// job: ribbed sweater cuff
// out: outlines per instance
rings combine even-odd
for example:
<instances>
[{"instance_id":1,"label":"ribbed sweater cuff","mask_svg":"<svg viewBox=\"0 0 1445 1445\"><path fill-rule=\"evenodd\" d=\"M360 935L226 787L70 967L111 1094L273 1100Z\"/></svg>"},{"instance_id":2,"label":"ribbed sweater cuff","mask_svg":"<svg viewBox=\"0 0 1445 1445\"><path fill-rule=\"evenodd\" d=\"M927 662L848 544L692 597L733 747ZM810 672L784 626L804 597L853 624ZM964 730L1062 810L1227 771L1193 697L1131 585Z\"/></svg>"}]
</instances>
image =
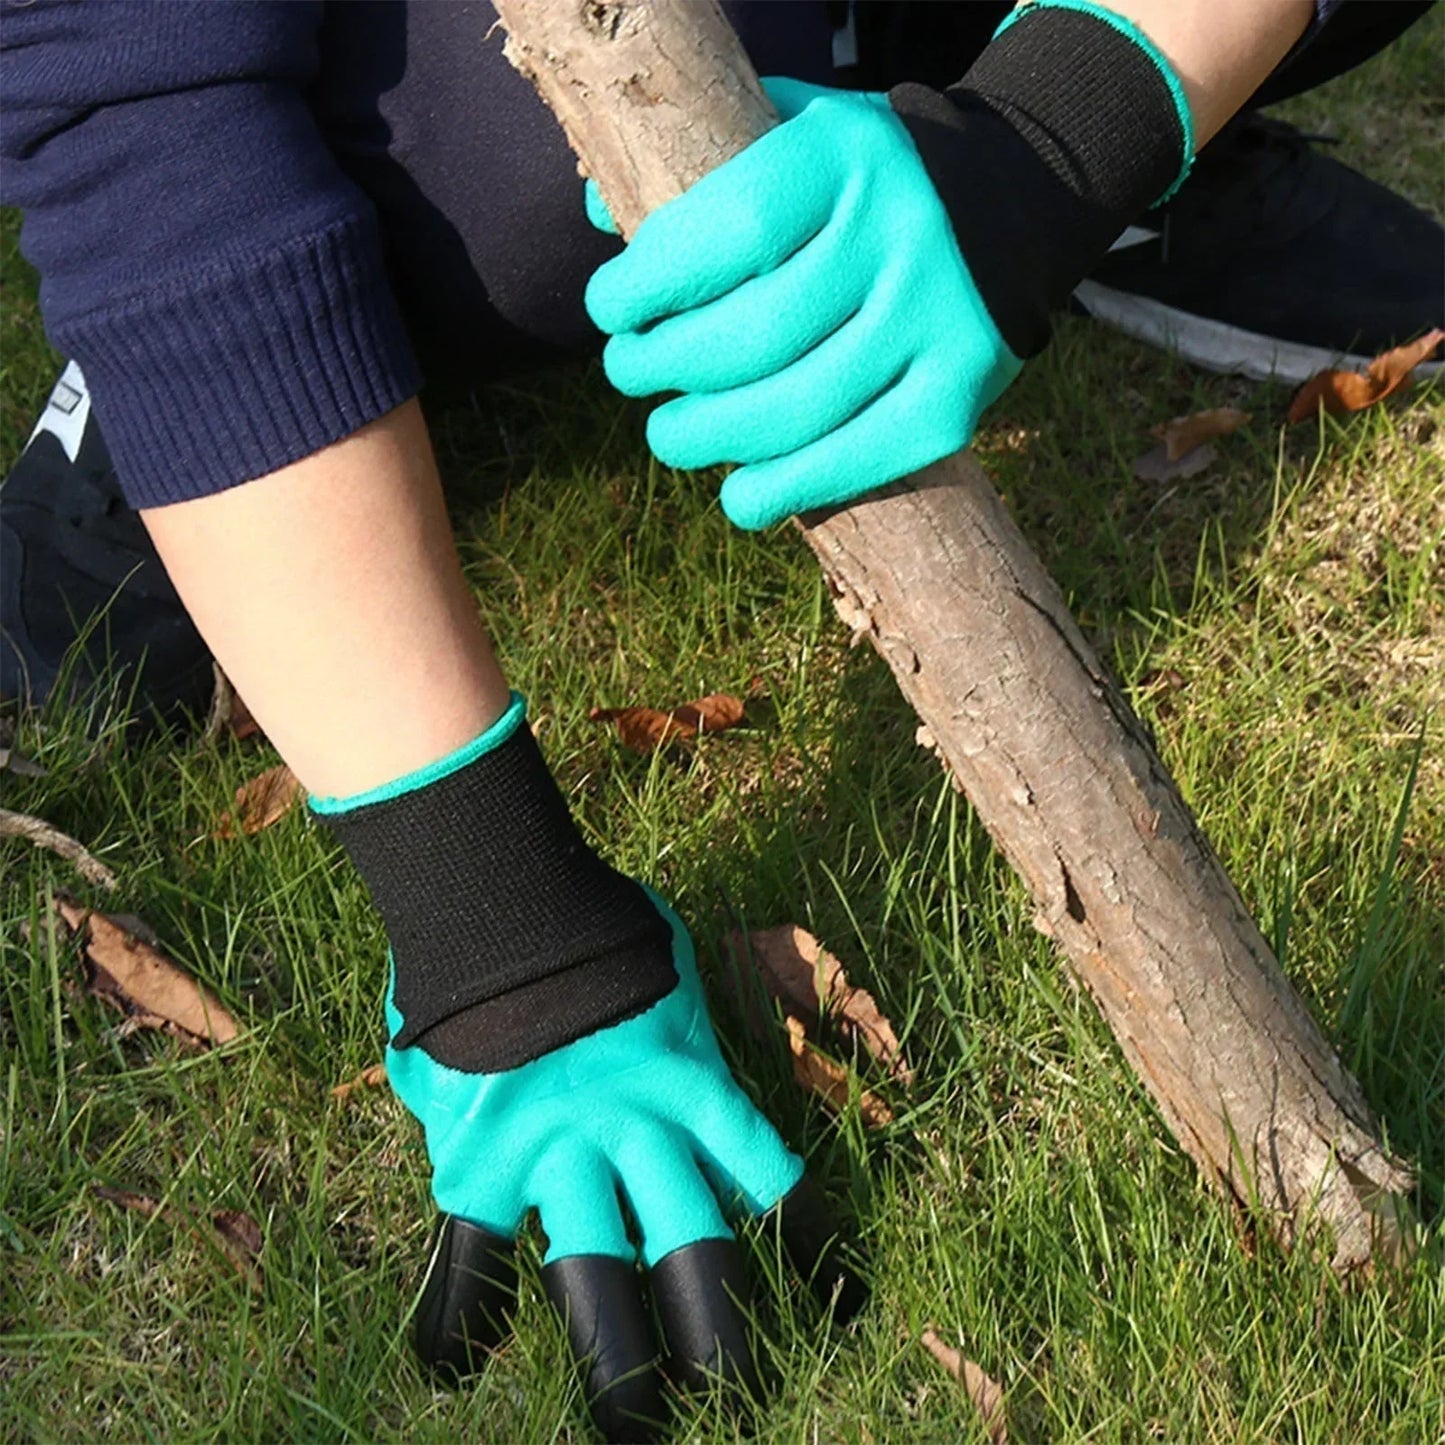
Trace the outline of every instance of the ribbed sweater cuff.
<instances>
[{"instance_id":1,"label":"ribbed sweater cuff","mask_svg":"<svg viewBox=\"0 0 1445 1445\"><path fill-rule=\"evenodd\" d=\"M384 272L374 220L356 216L266 253L227 258L112 307L57 325L54 342L82 365L126 499L134 508L153 507L209 495L279 469L348 435L412 397L420 385L416 362Z\"/></svg>"}]
</instances>

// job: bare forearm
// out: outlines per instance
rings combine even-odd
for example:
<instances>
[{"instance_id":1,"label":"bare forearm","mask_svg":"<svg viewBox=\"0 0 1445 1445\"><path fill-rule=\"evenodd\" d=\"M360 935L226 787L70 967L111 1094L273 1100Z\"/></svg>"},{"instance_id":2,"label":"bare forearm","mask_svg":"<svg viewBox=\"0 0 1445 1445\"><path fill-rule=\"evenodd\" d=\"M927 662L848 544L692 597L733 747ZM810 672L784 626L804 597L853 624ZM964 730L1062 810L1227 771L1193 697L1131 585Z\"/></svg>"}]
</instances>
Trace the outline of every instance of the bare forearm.
<instances>
[{"instance_id":1,"label":"bare forearm","mask_svg":"<svg viewBox=\"0 0 1445 1445\"><path fill-rule=\"evenodd\" d=\"M276 746L311 792L348 796L402 775L452 751L483 731L506 707L508 692L460 570L424 420L414 400L323 451L270 475L219 494L148 511L145 522L196 625Z\"/></svg>"},{"instance_id":2,"label":"bare forearm","mask_svg":"<svg viewBox=\"0 0 1445 1445\"><path fill-rule=\"evenodd\" d=\"M1314 13L1313 0L1167 0L1106 0L1106 8L1136 23L1162 51L1181 79L1191 110L1198 146L1202 146L1233 116L1275 68L1307 28Z\"/></svg>"}]
</instances>

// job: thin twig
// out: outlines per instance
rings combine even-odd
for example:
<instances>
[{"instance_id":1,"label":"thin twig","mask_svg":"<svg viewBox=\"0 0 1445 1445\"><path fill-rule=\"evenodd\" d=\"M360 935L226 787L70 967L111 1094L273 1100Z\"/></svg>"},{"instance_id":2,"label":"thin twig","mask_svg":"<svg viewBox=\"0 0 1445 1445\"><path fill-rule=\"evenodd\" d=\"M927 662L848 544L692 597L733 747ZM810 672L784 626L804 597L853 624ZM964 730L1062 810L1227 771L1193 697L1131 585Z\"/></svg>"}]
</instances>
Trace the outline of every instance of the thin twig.
<instances>
[{"instance_id":1,"label":"thin twig","mask_svg":"<svg viewBox=\"0 0 1445 1445\"><path fill-rule=\"evenodd\" d=\"M39 764L21 754L8 745L0 747L0 771L9 771L18 776L33 778L42 778L48 776L48 770Z\"/></svg>"},{"instance_id":2,"label":"thin twig","mask_svg":"<svg viewBox=\"0 0 1445 1445\"><path fill-rule=\"evenodd\" d=\"M214 682L212 699L208 715L198 746L203 748L213 745L230 724L235 700L234 689L219 663L212 660Z\"/></svg>"},{"instance_id":3,"label":"thin twig","mask_svg":"<svg viewBox=\"0 0 1445 1445\"><path fill-rule=\"evenodd\" d=\"M87 881L110 890L116 888L116 875L76 840L61 832L42 819L31 815L0 809L0 837L12 836L27 839L35 845L53 852L71 862Z\"/></svg>"}]
</instances>

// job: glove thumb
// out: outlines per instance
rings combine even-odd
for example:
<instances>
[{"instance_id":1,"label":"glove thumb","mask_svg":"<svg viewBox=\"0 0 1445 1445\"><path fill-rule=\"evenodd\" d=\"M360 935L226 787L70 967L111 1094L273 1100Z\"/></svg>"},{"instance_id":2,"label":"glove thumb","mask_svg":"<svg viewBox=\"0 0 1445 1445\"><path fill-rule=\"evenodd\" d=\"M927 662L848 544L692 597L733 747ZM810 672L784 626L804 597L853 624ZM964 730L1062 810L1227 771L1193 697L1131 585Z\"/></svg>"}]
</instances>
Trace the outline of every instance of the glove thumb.
<instances>
[{"instance_id":1,"label":"glove thumb","mask_svg":"<svg viewBox=\"0 0 1445 1445\"><path fill-rule=\"evenodd\" d=\"M607 234L619 235L619 230L594 179L588 178L584 186L584 202L588 220L597 229Z\"/></svg>"}]
</instances>

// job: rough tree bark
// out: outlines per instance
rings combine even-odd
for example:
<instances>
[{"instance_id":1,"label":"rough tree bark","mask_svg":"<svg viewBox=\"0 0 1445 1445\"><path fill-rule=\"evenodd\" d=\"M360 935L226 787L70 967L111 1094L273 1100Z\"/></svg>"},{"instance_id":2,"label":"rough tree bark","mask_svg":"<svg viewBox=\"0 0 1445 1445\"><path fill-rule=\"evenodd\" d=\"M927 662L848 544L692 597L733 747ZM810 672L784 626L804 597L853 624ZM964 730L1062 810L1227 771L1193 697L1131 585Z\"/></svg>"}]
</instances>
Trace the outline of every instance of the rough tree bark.
<instances>
[{"instance_id":1,"label":"rough tree bark","mask_svg":"<svg viewBox=\"0 0 1445 1445\"><path fill-rule=\"evenodd\" d=\"M1330 1227L1337 1269L1395 1253L1409 1233L1411 1173L1385 1151L1365 1098L1292 988L1135 718L1068 612L1062 596L973 460L960 453L871 498L801 526L824 568L843 620L878 649L923 721L919 740L933 746L1034 898L1036 927L1054 940L1097 1004L1177 1139L1212 1182L1288 1243L1317 1221ZM647 214L777 122L727 21L710 1L497 0L511 58L553 109L626 236Z\"/></svg>"}]
</instances>

